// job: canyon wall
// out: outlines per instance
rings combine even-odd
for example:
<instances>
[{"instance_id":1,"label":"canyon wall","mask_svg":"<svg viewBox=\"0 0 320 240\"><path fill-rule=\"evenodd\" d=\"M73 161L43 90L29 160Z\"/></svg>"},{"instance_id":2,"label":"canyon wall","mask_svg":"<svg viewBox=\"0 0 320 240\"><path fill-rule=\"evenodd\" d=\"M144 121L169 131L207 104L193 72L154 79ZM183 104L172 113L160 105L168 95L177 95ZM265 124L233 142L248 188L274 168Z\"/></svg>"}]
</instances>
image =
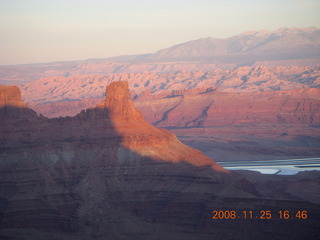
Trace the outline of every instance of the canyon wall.
<instances>
[{"instance_id":1,"label":"canyon wall","mask_svg":"<svg viewBox=\"0 0 320 240\"><path fill-rule=\"evenodd\" d=\"M274 91L289 90L305 88L316 88L320 86L320 70L319 66L315 67L283 67L269 68L265 66L250 67L246 66L231 70L215 69L208 71L182 71L161 73L149 72L134 73L104 74L77 75L66 77L55 77L41 78L35 81L26 84L21 87L22 97L27 104L32 105L65 101L76 101L89 98L102 98L104 86L114 81L128 81L133 96L140 96L143 92L148 91L154 94L169 94L173 91L198 88L199 89L209 88L218 89L224 92L252 92Z\"/></svg>"},{"instance_id":2,"label":"canyon wall","mask_svg":"<svg viewBox=\"0 0 320 240\"><path fill-rule=\"evenodd\" d=\"M298 178L284 184L283 180L278 179L277 189L266 191L262 183L256 184L235 173L227 171L199 151L183 145L170 131L155 128L144 120L141 113L135 108L129 97L128 84L124 82L115 82L107 87L105 100L94 108L84 110L74 117L49 119L38 115L32 110L22 105L18 88L0 87L2 109L7 107L8 98L12 99L11 103L28 114L21 119L22 112L14 112L0 111L1 122L0 131L0 237L4 239L67 239L71 237L79 239L136 239L142 236L151 239L206 239L219 238L230 239L239 238L256 239L267 235L280 240L283 236L308 237L315 237L319 232L317 215L319 204L311 190L307 199L288 188L301 184L312 189L312 182L317 181L318 175ZM269 209L276 213L284 207L292 212L301 209L308 211L308 225L304 224L300 219L293 220L296 228L292 229L292 222L286 222L275 219L266 225L263 220L241 220L234 223L229 220L212 220L212 210L233 209L239 213L244 209L251 210L258 214L261 209ZM278 188L281 181L284 185Z\"/></svg>"},{"instance_id":3,"label":"canyon wall","mask_svg":"<svg viewBox=\"0 0 320 240\"><path fill-rule=\"evenodd\" d=\"M315 157L320 154L319 144L319 90L318 86L319 76L318 68L279 67L272 69L260 66L254 68L242 67L232 71L220 71L167 74L160 75L152 73L105 76L100 78L94 77L56 78L40 80L36 83L28 85L23 92L31 107L41 114L51 117L74 115L86 108L92 107L101 100L102 92L98 86L105 80L112 81L120 79L129 79L131 94L137 108L141 110L146 120L156 126L166 128L171 128L186 144L204 151L207 155L220 161L239 159L261 159ZM97 98L81 99L88 96L101 96ZM66 94L71 94L69 101L66 101ZM77 98L77 92L82 96ZM88 80L92 83L87 85ZM53 102L46 103L49 100Z\"/></svg>"}]
</instances>

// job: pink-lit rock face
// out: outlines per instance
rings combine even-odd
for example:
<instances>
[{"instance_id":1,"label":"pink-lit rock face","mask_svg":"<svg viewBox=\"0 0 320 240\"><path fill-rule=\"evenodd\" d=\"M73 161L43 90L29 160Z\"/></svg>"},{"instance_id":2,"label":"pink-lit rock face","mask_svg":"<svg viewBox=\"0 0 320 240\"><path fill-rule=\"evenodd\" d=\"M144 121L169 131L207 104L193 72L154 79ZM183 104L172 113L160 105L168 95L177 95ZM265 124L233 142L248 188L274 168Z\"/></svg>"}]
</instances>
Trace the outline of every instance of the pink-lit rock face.
<instances>
[{"instance_id":1,"label":"pink-lit rock face","mask_svg":"<svg viewBox=\"0 0 320 240\"><path fill-rule=\"evenodd\" d=\"M201 150L208 156L221 161L227 159L231 161L242 159L244 160L253 159L259 160L264 159L317 157L320 153L319 143L320 133L319 129L320 117L320 88L254 93L228 93L216 91L196 94L184 94L168 98L144 97L135 101L137 108L141 110L146 120L156 126L170 128L185 144Z\"/></svg>"},{"instance_id":2,"label":"pink-lit rock face","mask_svg":"<svg viewBox=\"0 0 320 240\"><path fill-rule=\"evenodd\" d=\"M102 98L105 86L114 81L128 81L130 89L133 95L141 95L144 91L149 91L154 94L161 94L179 90L210 87L214 89L218 88L224 92L253 92L272 91L289 90L314 87L319 86L320 72L319 67L281 67L271 68L264 66L254 66L252 67L239 67L232 70L219 69L215 68L210 71L181 71L173 73L157 73L153 72L131 73L124 73L105 75L80 75L65 77L55 77L41 78L33 82L26 84L21 88L24 101L30 105L66 101L76 101L89 98Z\"/></svg>"},{"instance_id":3,"label":"pink-lit rock face","mask_svg":"<svg viewBox=\"0 0 320 240\"><path fill-rule=\"evenodd\" d=\"M316 125L320 123L320 104L319 100L320 88L314 88L312 89L304 89L283 91L279 91L256 93L230 93L215 91L204 93L178 96L169 98L155 98L136 100L135 104L144 114L146 120L158 126L165 127L198 127L221 126L251 124L279 124L283 123L290 124L312 124Z\"/></svg>"}]
</instances>

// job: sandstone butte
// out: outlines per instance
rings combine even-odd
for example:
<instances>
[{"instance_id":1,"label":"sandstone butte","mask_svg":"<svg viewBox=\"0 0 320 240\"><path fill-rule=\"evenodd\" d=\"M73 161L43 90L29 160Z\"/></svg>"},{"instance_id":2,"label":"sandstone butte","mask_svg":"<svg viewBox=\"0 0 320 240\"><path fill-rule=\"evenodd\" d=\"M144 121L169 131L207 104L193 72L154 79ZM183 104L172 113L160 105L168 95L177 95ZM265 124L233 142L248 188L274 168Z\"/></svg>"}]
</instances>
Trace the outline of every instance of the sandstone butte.
<instances>
[{"instance_id":1,"label":"sandstone butte","mask_svg":"<svg viewBox=\"0 0 320 240\"><path fill-rule=\"evenodd\" d=\"M89 136L96 138L113 137L118 138L122 146L134 151L142 156L146 156L161 160L174 162L185 161L196 166L202 166L207 165L218 171L229 172L205 156L199 151L182 144L175 135L164 129L157 129L143 119L141 112L136 109L129 95L128 82L117 81L111 84L106 89L106 99L94 108L83 111L73 119L68 118L64 119L46 120L45 118L39 118L39 126L41 131L47 128L39 137L36 131L30 131L29 136L19 141L31 142L35 140L40 141L44 138L55 140L59 140L70 137L74 139ZM1 86L0 90L1 92L0 105L3 117L9 116L14 118L14 112L27 112L35 119L37 115L22 102L19 87L11 86L6 87ZM88 125L82 129L81 125ZM12 122L19 119L11 119ZM97 119L98 125L94 124ZM48 133L46 137L45 131ZM92 124L91 128L88 126Z\"/></svg>"},{"instance_id":2,"label":"sandstone butte","mask_svg":"<svg viewBox=\"0 0 320 240\"><path fill-rule=\"evenodd\" d=\"M107 87L105 100L94 108L85 110L74 117L48 119L38 115L22 103L18 87L0 87L0 201L0 239L7 239L186 239L261 239L267 235L275 239L293 234L300 240L302 236L313 237L320 233L316 226L320 223L315 216L311 215L307 225L298 222L292 230L292 222L271 222L267 225L262 221L238 221L236 226L230 221L212 221L212 210L235 210L240 213L242 208L256 210L268 209L276 211L282 206L289 210L293 211L299 208L312 211L319 208L319 204L307 201L284 190L289 183L283 181L267 183L273 188L267 191L261 191L253 184L239 175L225 170L199 151L183 145L173 134L166 130L158 129L146 122L130 100L127 82L114 82ZM303 181L303 187L311 181Z\"/></svg>"}]
</instances>

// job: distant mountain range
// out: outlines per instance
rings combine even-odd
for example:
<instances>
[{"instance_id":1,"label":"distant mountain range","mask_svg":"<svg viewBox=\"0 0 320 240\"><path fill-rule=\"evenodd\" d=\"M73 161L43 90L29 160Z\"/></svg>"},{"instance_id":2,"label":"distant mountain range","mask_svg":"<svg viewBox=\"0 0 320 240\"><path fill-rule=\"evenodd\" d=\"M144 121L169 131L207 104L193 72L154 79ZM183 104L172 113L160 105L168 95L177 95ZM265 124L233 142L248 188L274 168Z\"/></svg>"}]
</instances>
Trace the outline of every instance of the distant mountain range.
<instances>
[{"instance_id":1,"label":"distant mountain range","mask_svg":"<svg viewBox=\"0 0 320 240\"><path fill-rule=\"evenodd\" d=\"M130 56L126 56L112 58L112 60L157 61L199 61L210 62L214 61L231 62L247 62L262 61L296 59L320 57L320 29L315 27L309 28L282 28L275 31L266 31L268 30L246 32L229 38L220 39L209 37L183 43L167 48L160 50L153 54Z\"/></svg>"},{"instance_id":2,"label":"distant mountain range","mask_svg":"<svg viewBox=\"0 0 320 240\"><path fill-rule=\"evenodd\" d=\"M320 62L320 28L311 27L303 29L295 28L283 28L276 31L269 31L247 32L239 35L224 39L218 39L209 37L183 43L149 54L131 55L100 59L91 59L76 61L45 63L21 65L4 66L0 66L0 84L8 85L27 83L45 77L65 77L89 74L98 74L109 75L113 73L139 73L144 72L163 73L185 71L191 72L200 70L205 71L210 71L218 68L232 70L242 66L257 66L264 65L269 67L284 66L317 66Z\"/></svg>"}]
</instances>

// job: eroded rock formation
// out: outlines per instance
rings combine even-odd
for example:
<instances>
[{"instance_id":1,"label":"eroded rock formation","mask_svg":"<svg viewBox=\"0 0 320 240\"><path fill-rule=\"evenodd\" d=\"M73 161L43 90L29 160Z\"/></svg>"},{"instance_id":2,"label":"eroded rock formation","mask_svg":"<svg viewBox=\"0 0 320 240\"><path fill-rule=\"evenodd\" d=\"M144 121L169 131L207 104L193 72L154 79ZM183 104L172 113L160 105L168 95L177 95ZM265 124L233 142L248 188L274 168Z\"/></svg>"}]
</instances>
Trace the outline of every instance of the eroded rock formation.
<instances>
[{"instance_id":1,"label":"eroded rock formation","mask_svg":"<svg viewBox=\"0 0 320 240\"><path fill-rule=\"evenodd\" d=\"M319 87L320 81L320 70L319 66L309 67L298 67L296 66L271 68L263 65L260 66L244 66L235 68L232 70L214 68L204 71L200 70L157 73L153 72L121 73L105 75L101 74L79 75L64 77L55 76L57 77L40 78L21 87L23 99L30 105L66 101L74 101L89 98L101 98L104 87L114 81L128 81L131 89L139 96L144 91L148 90L154 94L161 94L179 90L182 92L185 88L189 90L195 88L202 89L210 86L214 89L218 88L224 92L241 92L254 93L266 91L273 91L288 90Z\"/></svg>"}]
</instances>

